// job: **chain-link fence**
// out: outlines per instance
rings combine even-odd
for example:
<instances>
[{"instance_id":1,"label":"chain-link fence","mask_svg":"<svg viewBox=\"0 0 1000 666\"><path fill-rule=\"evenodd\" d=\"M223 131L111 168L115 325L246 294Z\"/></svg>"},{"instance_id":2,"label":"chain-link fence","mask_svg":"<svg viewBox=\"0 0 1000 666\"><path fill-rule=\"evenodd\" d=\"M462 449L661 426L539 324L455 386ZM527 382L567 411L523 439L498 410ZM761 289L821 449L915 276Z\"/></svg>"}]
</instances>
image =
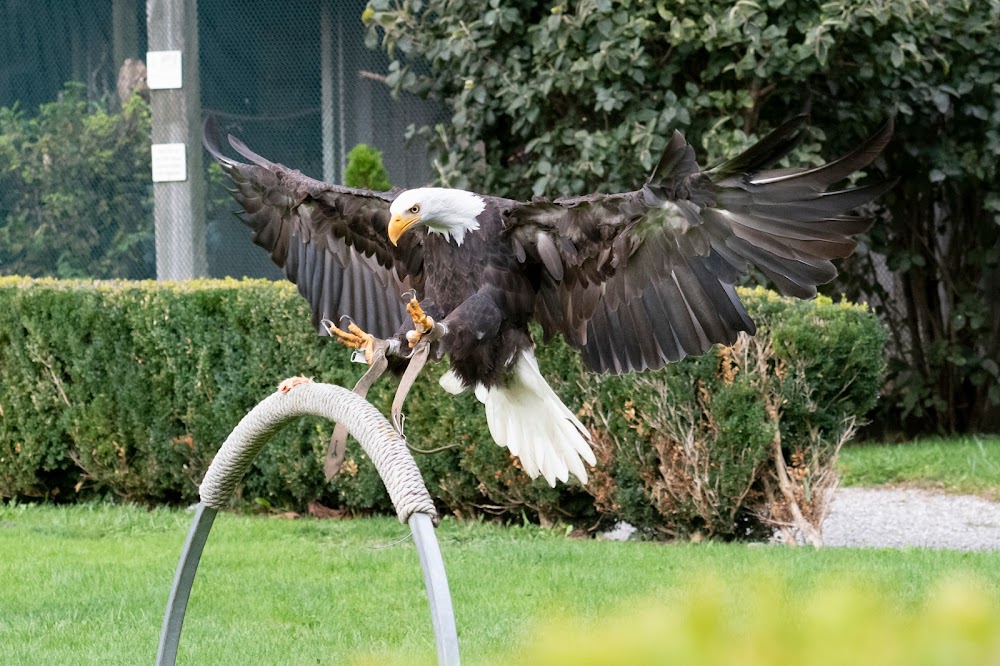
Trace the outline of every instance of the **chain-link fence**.
<instances>
[{"instance_id":1,"label":"chain-link fence","mask_svg":"<svg viewBox=\"0 0 1000 666\"><path fill-rule=\"evenodd\" d=\"M171 37L163 23L173 20L176 5L187 14L179 34L185 52L197 53L197 70L185 73L190 125L199 127L204 113L214 114L222 136L235 134L262 155L327 181L342 182L346 154L359 142L381 149L392 185L408 187L427 183L432 176L422 144L405 144L406 127L435 121L442 111L434 104L414 97L393 99L385 83L388 62L384 54L364 47L363 0L316 0L282 4L263 0L113 0L0 0L0 274L65 277L140 278L164 277L162 266L170 242L194 245L171 259L182 264L174 275L280 276L264 253L250 243L248 230L231 215L235 205L224 191L222 178L190 152L202 148L187 140L188 181L195 181L194 213L171 209L176 199L161 197L151 178L150 143L166 116L156 97L166 92L147 87L146 50L161 50Z\"/></svg>"}]
</instances>

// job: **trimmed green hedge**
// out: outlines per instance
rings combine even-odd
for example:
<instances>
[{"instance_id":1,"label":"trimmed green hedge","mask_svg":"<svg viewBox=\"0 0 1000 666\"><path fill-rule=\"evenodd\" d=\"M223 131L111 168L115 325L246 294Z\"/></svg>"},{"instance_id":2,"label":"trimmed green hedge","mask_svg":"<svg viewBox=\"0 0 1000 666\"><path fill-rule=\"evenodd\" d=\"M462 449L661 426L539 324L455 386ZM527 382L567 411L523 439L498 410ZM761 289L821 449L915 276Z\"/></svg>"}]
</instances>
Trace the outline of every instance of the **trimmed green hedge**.
<instances>
[{"instance_id":1,"label":"trimmed green hedge","mask_svg":"<svg viewBox=\"0 0 1000 666\"><path fill-rule=\"evenodd\" d=\"M413 446L440 451L415 456L440 507L467 518L482 514L521 519L525 515L589 528L623 518L647 530L673 535L745 536L776 503L767 497L768 461L777 433L793 477L804 482L803 506L809 505L809 477L830 461L851 421L874 406L882 378L885 334L875 318L861 307L821 299L803 303L758 290L741 293L761 331L753 339L643 375L598 376L582 372L577 354L558 341L539 350L539 363L556 390L594 431L599 464L587 489L572 485L551 489L541 480L531 481L489 436L481 406L472 395L448 396L436 385L444 364L428 368L408 400L406 430ZM214 454L238 420L285 377L301 374L351 387L363 371L336 342L314 336L307 306L290 284L264 281L202 281L179 283L65 281L0 278L0 479L0 497L75 500L111 495L142 503L187 503L197 500L197 486ZM340 475L326 484L321 462L333 425L307 418L285 429L260 455L242 488L240 500L299 510L312 501L356 512L388 511L388 500L372 465L352 440ZM397 382L383 379L368 395L377 406L387 411Z\"/></svg>"}]
</instances>

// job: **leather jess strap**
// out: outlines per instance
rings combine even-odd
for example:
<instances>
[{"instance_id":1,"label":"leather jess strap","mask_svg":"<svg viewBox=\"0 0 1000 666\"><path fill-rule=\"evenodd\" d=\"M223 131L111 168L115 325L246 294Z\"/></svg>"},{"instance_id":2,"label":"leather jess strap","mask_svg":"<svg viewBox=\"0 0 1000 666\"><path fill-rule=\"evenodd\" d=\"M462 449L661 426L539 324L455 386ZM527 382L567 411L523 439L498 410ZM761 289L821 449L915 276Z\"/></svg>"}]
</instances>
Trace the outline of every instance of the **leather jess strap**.
<instances>
[{"instance_id":1,"label":"leather jess strap","mask_svg":"<svg viewBox=\"0 0 1000 666\"><path fill-rule=\"evenodd\" d=\"M344 423L337 422L329 443L324 461L324 472L327 482L335 477L339 472L345 456L348 430ZM372 362L369 368L355 385L353 392L362 398L366 398L369 389L384 373L388 367L388 361L385 354L387 347L386 341L376 340Z\"/></svg>"},{"instance_id":2,"label":"leather jess strap","mask_svg":"<svg viewBox=\"0 0 1000 666\"><path fill-rule=\"evenodd\" d=\"M392 423L398 434L403 437L403 419L402 408L408 394L428 359L431 341L422 339L413 350L409 358L409 362L398 387L392 404ZM324 461L324 473L328 482L338 474L344 461L348 431L345 425L337 422L329 443ZM386 352L388 345L385 340L376 340L372 362L368 370L359 380L352 391L360 397L365 398L370 388L385 372L388 367Z\"/></svg>"}]
</instances>

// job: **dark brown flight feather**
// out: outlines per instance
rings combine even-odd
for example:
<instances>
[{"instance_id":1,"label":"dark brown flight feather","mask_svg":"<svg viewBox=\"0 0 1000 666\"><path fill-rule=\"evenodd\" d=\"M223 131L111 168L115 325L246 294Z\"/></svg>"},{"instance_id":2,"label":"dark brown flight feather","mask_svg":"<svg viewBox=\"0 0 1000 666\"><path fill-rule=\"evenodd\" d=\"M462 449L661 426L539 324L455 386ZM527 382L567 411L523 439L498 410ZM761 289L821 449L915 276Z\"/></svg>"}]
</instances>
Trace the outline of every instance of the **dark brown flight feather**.
<instances>
[{"instance_id":1,"label":"dark brown flight feather","mask_svg":"<svg viewBox=\"0 0 1000 666\"><path fill-rule=\"evenodd\" d=\"M704 171L697 164L693 148L675 131L652 176L640 191L521 202L479 195L486 207L476 220L481 226L459 245L423 229L408 231L394 247L386 233L393 193L378 193L326 184L264 159L230 136L232 146L250 165L224 157L206 133L206 146L233 181L233 194L245 210L244 221L254 230L254 241L265 249L311 303L314 321L348 315L378 337L392 336L407 319L398 295L412 287L453 333L441 343L465 383L501 383L517 350L531 345L526 323L532 318L540 322L547 338L559 333L580 350L588 368L617 373L656 368L689 355L704 353L715 343L732 344L741 330L753 335L755 328L733 286L755 266L784 294L806 298L837 274L832 260L848 256L871 221L850 213L890 189L892 181L834 190L834 185L873 162L892 137L892 121L847 155L822 166L805 169L775 168L803 136L804 116L786 122L738 156Z\"/></svg>"},{"instance_id":2,"label":"dark brown flight feather","mask_svg":"<svg viewBox=\"0 0 1000 666\"><path fill-rule=\"evenodd\" d=\"M732 286L754 265L784 294L805 298L816 295L816 286L831 281L837 272L830 259L847 257L856 247L856 235L868 229L872 221L849 213L888 191L893 181L830 191L831 186L872 163L892 136L892 120L852 152L827 164L809 169L775 169L771 168L794 148L803 133L804 116L784 123L741 155L703 172L695 161L694 151L676 131L649 182L639 191L609 195L594 195L522 204L509 215L507 232L528 259L537 257L546 265L548 277L542 281L535 314L548 337L560 332L582 352L586 366L598 371L621 372L659 368L686 355L706 352L714 343L732 344L741 330L753 334L756 330ZM561 253L562 270L554 266L551 238L570 239L573 253Z\"/></svg>"},{"instance_id":3,"label":"dark brown flight feather","mask_svg":"<svg viewBox=\"0 0 1000 666\"><path fill-rule=\"evenodd\" d=\"M325 318L337 322L343 314L349 316L365 330L384 339L395 334L407 317L401 294L411 289L421 292L423 285L423 271L421 237L414 234L402 239L396 248L388 240L386 232L393 192L382 193L327 184L261 157L231 135L228 141L235 151L252 163L245 164L224 156L213 139L215 133L209 118L204 129L205 146L232 181L231 193L244 210L242 219L253 231L253 241L266 250L311 305L314 325L321 334L326 334L319 321Z\"/></svg>"}]
</instances>

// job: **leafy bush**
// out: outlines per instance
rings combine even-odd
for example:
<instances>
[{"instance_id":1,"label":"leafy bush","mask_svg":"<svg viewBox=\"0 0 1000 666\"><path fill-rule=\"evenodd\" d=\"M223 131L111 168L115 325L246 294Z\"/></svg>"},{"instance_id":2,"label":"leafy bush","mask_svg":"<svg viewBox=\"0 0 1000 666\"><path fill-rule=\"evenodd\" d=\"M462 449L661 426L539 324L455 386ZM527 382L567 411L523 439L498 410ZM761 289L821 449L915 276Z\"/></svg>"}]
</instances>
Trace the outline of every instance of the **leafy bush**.
<instances>
[{"instance_id":1,"label":"leafy bush","mask_svg":"<svg viewBox=\"0 0 1000 666\"><path fill-rule=\"evenodd\" d=\"M391 187L386 169L382 159L382 153L375 148L364 144L358 144L348 153L344 176L344 184L349 187L370 189L381 192L388 191Z\"/></svg>"},{"instance_id":2,"label":"leafy bush","mask_svg":"<svg viewBox=\"0 0 1000 666\"><path fill-rule=\"evenodd\" d=\"M405 427L430 489L442 507L466 518L484 514L518 519L527 512L545 523L566 522L588 528L624 518L652 533L743 538L762 525L788 522L787 512L797 510L813 525L824 509L824 477L851 425L874 405L883 367L884 332L872 315L854 305L789 300L759 289L741 294L760 328L757 338L644 375L596 376L582 372L578 354L557 340L539 350L540 367L566 402L593 430L599 462L589 486L561 485L555 490L521 472L507 451L492 444L480 403L470 394L446 398L436 382L444 367L430 367L410 394ZM83 499L107 493L145 503L189 503L197 498L197 486L213 456L236 423L283 378L303 373L323 382L352 386L362 370L336 342L313 334L307 305L290 284L262 281L86 282L1 278L0 283L0 381L7 389L0 397L0 497ZM390 505L377 474L356 443L350 441L341 473L328 484L323 481L322 460L333 426L305 418L282 432L258 457L242 488L242 499L301 510L312 500L356 512L387 511ZM387 412L396 384L387 380L374 385L368 398Z\"/></svg>"},{"instance_id":3,"label":"leafy bush","mask_svg":"<svg viewBox=\"0 0 1000 666\"><path fill-rule=\"evenodd\" d=\"M843 265L848 297L874 299L891 332L890 399L883 403L883 426L928 431L960 431L986 428L990 410L1000 404L1000 310L996 287L1000 274L1000 93L1000 51L995 46L995 28L1000 22L1000 0L972 3L962 0L922 3L905 0L855 0L827 3L786 0L759 2L600 0L540 3L523 0L493 0L487 5L439 0L372 0L362 18L369 23L368 45L383 47L390 55L389 82L397 89L441 98L453 112L449 126L417 128L435 152L440 179L446 184L519 197L631 189L644 181L674 128L683 130L706 164L733 155L811 101L814 139L805 141L790 158L800 164L842 153L896 112L896 137L878 168L901 183L882 201L883 213L855 261Z\"/></svg>"},{"instance_id":4,"label":"leafy bush","mask_svg":"<svg viewBox=\"0 0 1000 666\"><path fill-rule=\"evenodd\" d=\"M604 376L590 378L597 386L587 394L594 403L587 408L608 425L599 455L601 471L609 472L599 502L613 506L631 523L677 537L700 533L733 538L756 532L762 527L794 524L815 542L820 536L807 533L822 522L835 478L832 467L840 447L854 432L855 420L874 406L883 370L884 332L862 308L820 297L816 302L796 301L759 289L741 294L760 329L755 337L742 336L732 348L717 347L714 352L638 376Z\"/></svg>"},{"instance_id":5,"label":"leafy bush","mask_svg":"<svg viewBox=\"0 0 1000 666\"><path fill-rule=\"evenodd\" d=\"M68 83L58 101L41 105L36 116L30 117L16 106L0 110L0 273L58 277L137 278L152 277L155 270L150 164L150 111L147 101L135 94L120 112L111 112L101 103L88 102L83 84Z\"/></svg>"},{"instance_id":6,"label":"leafy bush","mask_svg":"<svg viewBox=\"0 0 1000 666\"><path fill-rule=\"evenodd\" d=\"M813 589L791 588L763 572L749 590L731 591L714 577L703 576L666 602L660 599L634 604L595 627L581 628L581 621L551 621L518 659L518 663L597 665L613 663L641 665L668 664L768 664L775 665L876 663L886 665L908 665L993 664L1000 660L1000 608L987 583L953 576L941 579L919 607L901 610L888 603L885 597L857 584L843 585L829 581Z\"/></svg>"}]
</instances>

